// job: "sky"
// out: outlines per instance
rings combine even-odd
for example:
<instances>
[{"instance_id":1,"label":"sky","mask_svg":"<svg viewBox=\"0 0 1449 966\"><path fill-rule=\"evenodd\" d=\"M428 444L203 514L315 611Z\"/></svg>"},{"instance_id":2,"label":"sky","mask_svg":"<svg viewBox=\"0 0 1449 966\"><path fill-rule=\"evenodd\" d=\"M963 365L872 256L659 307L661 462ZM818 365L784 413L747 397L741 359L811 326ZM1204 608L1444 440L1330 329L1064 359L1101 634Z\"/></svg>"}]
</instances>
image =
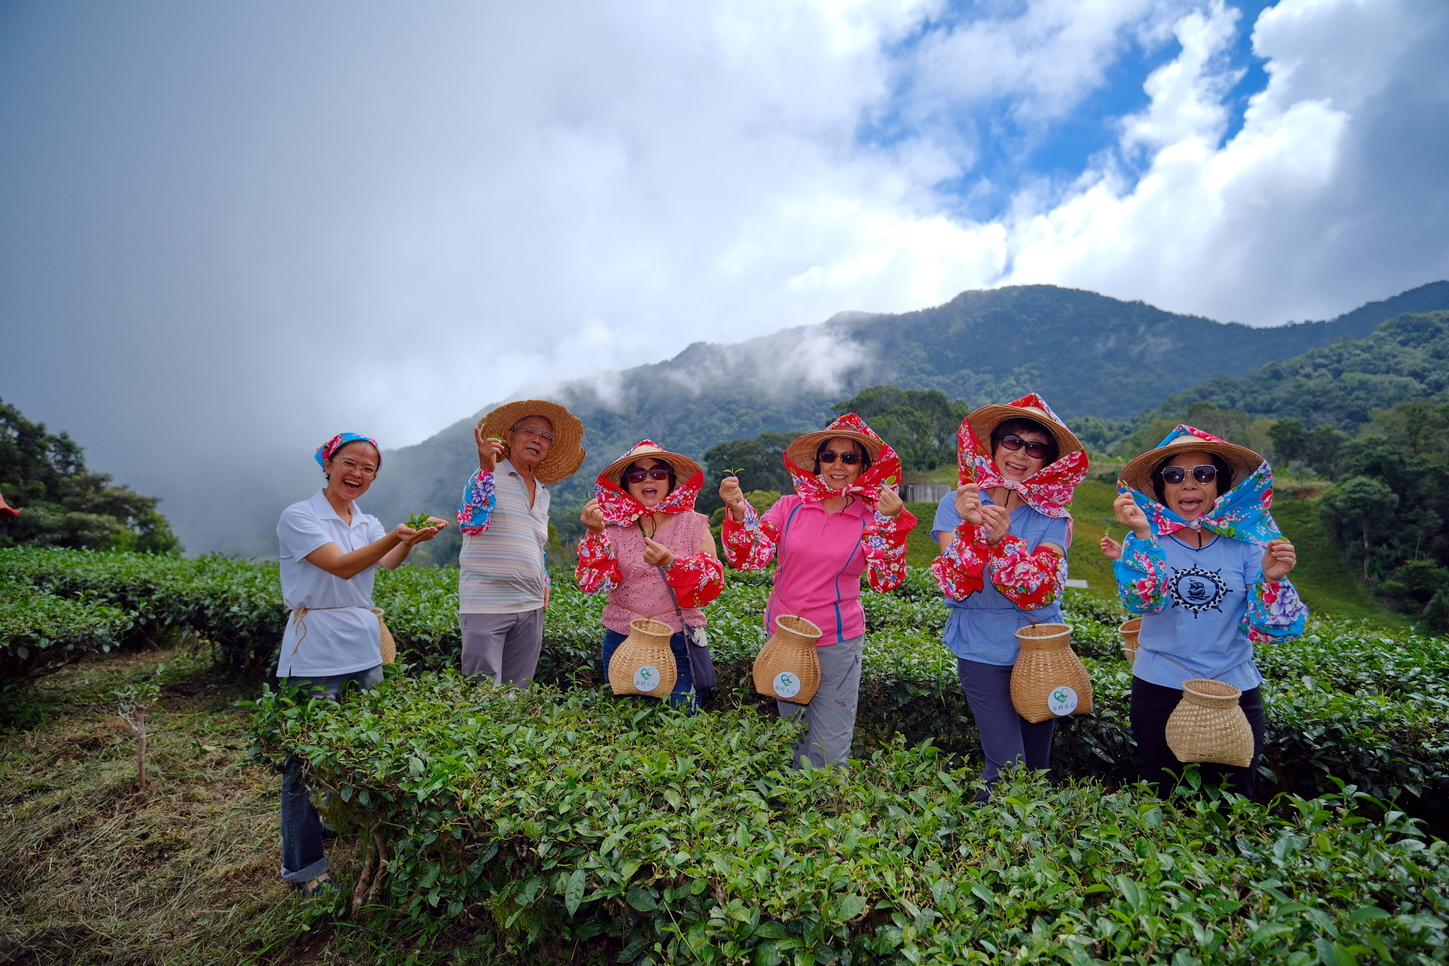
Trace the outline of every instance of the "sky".
<instances>
[{"instance_id":1,"label":"sky","mask_svg":"<svg viewBox=\"0 0 1449 966\"><path fill-rule=\"evenodd\" d=\"M965 289L1048 282L1252 326L1326 318L1449 274L1449 5L1439 0L1280 0L1279 4L1132 0L768 0L503 4L423 2L58 2L0 4L0 398L83 444L90 466L156 496L192 551L225 546L229 516L254 503L280 506L310 491L312 448L343 428L406 446L489 404L553 381L670 358L693 341L734 342L852 310L896 313L941 304Z\"/></svg>"}]
</instances>

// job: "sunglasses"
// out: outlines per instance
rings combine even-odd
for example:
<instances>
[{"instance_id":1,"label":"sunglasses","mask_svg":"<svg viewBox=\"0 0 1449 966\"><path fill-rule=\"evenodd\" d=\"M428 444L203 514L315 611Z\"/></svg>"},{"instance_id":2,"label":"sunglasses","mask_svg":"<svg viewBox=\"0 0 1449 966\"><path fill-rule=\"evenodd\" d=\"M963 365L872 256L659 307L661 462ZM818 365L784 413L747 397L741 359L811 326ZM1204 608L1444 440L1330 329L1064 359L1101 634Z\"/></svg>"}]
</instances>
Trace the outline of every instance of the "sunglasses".
<instances>
[{"instance_id":1,"label":"sunglasses","mask_svg":"<svg viewBox=\"0 0 1449 966\"><path fill-rule=\"evenodd\" d=\"M1204 485L1213 481L1217 475L1217 468L1210 464L1202 464L1191 467L1191 472L1194 480L1198 483ZM1164 483L1171 485L1179 485L1185 480L1187 472L1186 468L1179 466L1167 466L1160 471Z\"/></svg>"},{"instance_id":2,"label":"sunglasses","mask_svg":"<svg viewBox=\"0 0 1449 966\"><path fill-rule=\"evenodd\" d=\"M1001 438L1000 444L1013 452L1024 448L1028 456L1035 459L1044 459L1049 450L1049 445L1043 442L1026 440L1016 434L1008 433Z\"/></svg>"},{"instance_id":3,"label":"sunglasses","mask_svg":"<svg viewBox=\"0 0 1449 966\"><path fill-rule=\"evenodd\" d=\"M838 453L829 450L825 450L819 454L817 458L819 462L827 464L836 462L837 456L841 462L846 465L853 465L861 462L861 455L856 452Z\"/></svg>"},{"instance_id":4,"label":"sunglasses","mask_svg":"<svg viewBox=\"0 0 1449 966\"><path fill-rule=\"evenodd\" d=\"M633 484L643 483L647 479L655 481L663 481L668 479L670 474L669 469L661 467L654 467L647 469L634 469L629 471L624 475L627 482Z\"/></svg>"}]
</instances>

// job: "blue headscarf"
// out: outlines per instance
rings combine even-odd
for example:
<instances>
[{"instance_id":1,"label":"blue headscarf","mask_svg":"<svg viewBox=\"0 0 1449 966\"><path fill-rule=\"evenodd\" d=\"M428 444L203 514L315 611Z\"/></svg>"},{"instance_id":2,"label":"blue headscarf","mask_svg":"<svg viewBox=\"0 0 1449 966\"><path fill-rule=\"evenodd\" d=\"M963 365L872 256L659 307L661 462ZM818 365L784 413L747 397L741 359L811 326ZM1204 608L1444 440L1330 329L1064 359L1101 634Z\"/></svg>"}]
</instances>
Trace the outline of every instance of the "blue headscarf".
<instances>
[{"instance_id":1,"label":"blue headscarf","mask_svg":"<svg viewBox=\"0 0 1449 966\"><path fill-rule=\"evenodd\" d=\"M364 441L369 443L378 451L380 464L380 447L374 439L357 434L344 432L337 435L315 450L315 458L319 465L325 469L325 462L333 456L337 450L348 443L355 441Z\"/></svg>"},{"instance_id":2,"label":"blue headscarf","mask_svg":"<svg viewBox=\"0 0 1449 966\"><path fill-rule=\"evenodd\" d=\"M1265 460L1257 469L1227 492L1219 496L1210 510L1192 521L1186 521L1173 511L1145 494L1118 481L1118 493L1131 493L1134 501L1143 511L1155 536L1163 536L1181 529L1207 530L1225 537L1264 546L1274 539L1281 539L1283 535L1270 513L1272 498L1272 470ZM1179 425L1158 444L1159 449L1175 439L1188 435L1215 442L1227 442L1194 427Z\"/></svg>"}]
</instances>

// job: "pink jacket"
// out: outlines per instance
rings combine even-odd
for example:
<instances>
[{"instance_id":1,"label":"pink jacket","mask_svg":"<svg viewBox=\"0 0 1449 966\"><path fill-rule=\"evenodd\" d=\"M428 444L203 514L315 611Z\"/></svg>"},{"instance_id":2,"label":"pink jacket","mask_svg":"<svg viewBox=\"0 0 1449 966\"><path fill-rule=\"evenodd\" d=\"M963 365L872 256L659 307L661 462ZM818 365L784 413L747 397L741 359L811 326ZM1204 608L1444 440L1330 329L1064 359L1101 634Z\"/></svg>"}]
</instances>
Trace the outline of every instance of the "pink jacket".
<instances>
[{"instance_id":1,"label":"pink jacket","mask_svg":"<svg viewBox=\"0 0 1449 966\"><path fill-rule=\"evenodd\" d=\"M760 518L747 509L745 522L734 521L732 511L727 511L722 538L730 564L741 570L760 569L776 556L779 562L765 616L766 629L773 634L776 616L790 614L804 617L822 628L821 647L864 635L865 623L860 597L861 577L869 565L871 587L882 592L899 585L903 577L907 533L916 520L907 510L894 519L878 514L859 498L837 514L828 515L820 502L792 494L783 497Z\"/></svg>"}]
</instances>

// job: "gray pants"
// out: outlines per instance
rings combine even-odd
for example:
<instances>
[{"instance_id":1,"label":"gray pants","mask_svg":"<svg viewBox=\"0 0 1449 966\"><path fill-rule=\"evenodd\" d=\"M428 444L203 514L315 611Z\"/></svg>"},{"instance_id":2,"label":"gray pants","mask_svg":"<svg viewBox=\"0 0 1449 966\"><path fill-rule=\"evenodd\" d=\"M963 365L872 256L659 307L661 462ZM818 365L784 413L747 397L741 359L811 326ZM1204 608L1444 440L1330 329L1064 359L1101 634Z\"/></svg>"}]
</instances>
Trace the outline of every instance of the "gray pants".
<instances>
[{"instance_id":1,"label":"gray pants","mask_svg":"<svg viewBox=\"0 0 1449 966\"><path fill-rule=\"evenodd\" d=\"M465 676L482 676L490 678L495 685L507 683L526 687L535 675L542 647L543 612L542 608L533 611L510 614L460 614L462 645L461 669Z\"/></svg>"},{"instance_id":2,"label":"gray pants","mask_svg":"<svg viewBox=\"0 0 1449 966\"><path fill-rule=\"evenodd\" d=\"M821 670L820 685L808 706L782 700L776 702L781 717L798 718L802 713L808 728L792 748L794 764L797 769L807 757L815 768L847 761L851 751L858 704L864 635L852 639L815 648Z\"/></svg>"},{"instance_id":3,"label":"gray pants","mask_svg":"<svg viewBox=\"0 0 1449 966\"><path fill-rule=\"evenodd\" d=\"M1030 723L1016 712L1009 693L1013 666L990 665L958 658L958 676L980 734L986 766L981 778L990 785L994 784L1004 769L1020 764L1036 769L1049 768L1056 719L1052 718L1036 724Z\"/></svg>"}]
</instances>

